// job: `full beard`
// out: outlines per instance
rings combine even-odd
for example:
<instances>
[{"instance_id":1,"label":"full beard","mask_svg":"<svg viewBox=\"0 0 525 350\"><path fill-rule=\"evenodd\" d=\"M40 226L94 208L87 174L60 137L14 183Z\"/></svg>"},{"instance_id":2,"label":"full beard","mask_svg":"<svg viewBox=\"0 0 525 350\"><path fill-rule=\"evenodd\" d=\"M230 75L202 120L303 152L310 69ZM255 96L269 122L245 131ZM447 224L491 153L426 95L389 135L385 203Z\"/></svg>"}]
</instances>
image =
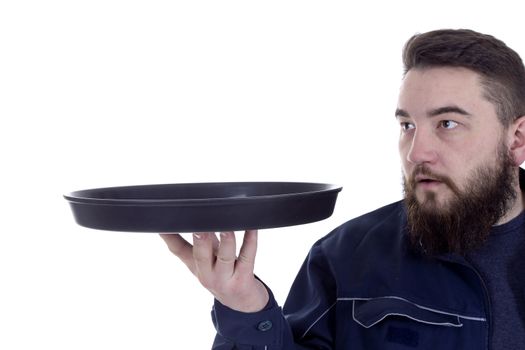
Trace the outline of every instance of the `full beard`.
<instances>
[{"instance_id":1,"label":"full beard","mask_svg":"<svg viewBox=\"0 0 525 350\"><path fill-rule=\"evenodd\" d=\"M468 180L467 184L462 191L447 176L435 176L427 169L423 167L416 170L409 180L404 179L405 202L407 210L408 230L411 246L424 255L431 256L450 253L464 255L468 252L477 249L485 243L490 233L491 227L501 219L516 200L517 196L515 188L515 167L510 156L506 150L499 148L499 160L495 167L480 167L473 172ZM427 193L423 203L419 203L415 193L416 183L414 179L418 173L434 176L440 180L451 189L452 197L439 207L434 193Z\"/></svg>"}]
</instances>

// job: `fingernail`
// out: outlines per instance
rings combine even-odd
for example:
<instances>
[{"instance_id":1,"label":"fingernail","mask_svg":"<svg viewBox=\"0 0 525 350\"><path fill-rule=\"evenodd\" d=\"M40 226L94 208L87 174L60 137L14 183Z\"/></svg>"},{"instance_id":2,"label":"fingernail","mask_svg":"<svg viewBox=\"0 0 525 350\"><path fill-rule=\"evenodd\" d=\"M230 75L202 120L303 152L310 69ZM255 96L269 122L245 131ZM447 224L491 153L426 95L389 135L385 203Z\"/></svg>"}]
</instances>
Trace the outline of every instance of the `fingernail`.
<instances>
[{"instance_id":1,"label":"fingernail","mask_svg":"<svg viewBox=\"0 0 525 350\"><path fill-rule=\"evenodd\" d=\"M193 233L193 237L197 239L201 239L202 238L202 234L198 233Z\"/></svg>"}]
</instances>

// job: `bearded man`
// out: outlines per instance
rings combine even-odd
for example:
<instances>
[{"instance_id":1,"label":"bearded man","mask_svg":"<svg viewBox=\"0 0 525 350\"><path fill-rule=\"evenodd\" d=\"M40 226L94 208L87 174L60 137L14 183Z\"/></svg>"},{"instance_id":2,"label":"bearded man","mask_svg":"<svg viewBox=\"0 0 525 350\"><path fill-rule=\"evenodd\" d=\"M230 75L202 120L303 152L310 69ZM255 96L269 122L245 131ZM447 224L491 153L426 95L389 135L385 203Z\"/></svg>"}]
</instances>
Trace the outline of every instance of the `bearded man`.
<instances>
[{"instance_id":1,"label":"bearded man","mask_svg":"<svg viewBox=\"0 0 525 350\"><path fill-rule=\"evenodd\" d=\"M395 116L400 126L399 148L402 164L405 199L347 222L320 240L313 246L294 283L283 309L278 306L269 288L253 275L257 232L246 232L239 257L235 257L235 235L231 232L221 233L220 242L213 234L195 234L193 246L177 235L162 235L171 251L181 258L216 298L212 315L218 333L212 349L427 349L525 349L525 222L523 191L525 176L519 167L525 159L525 68L518 54L494 37L468 30L438 30L413 36L402 51L405 71Z\"/></svg>"}]
</instances>

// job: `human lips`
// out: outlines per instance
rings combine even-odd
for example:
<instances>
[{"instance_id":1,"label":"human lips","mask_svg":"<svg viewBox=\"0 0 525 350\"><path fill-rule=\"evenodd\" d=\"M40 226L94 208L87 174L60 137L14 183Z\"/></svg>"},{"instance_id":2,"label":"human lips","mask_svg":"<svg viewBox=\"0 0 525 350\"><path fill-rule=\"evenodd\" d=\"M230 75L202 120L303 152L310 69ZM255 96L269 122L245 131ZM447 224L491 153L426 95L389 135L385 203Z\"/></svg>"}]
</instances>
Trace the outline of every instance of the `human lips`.
<instances>
[{"instance_id":1,"label":"human lips","mask_svg":"<svg viewBox=\"0 0 525 350\"><path fill-rule=\"evenodd\" d=\"M446 176L440 175L429 169L425 167L419 167L414 169L413 173L410 179L411 188L415 189L417 188L421 190L436 190L443 185L449 185L450 183Z\"/></svg>"},{"instance_id":2,"label":"human lips","mask_svg":"<svg viewBox=\"0 0 525 350\"><path fill-rule=\"evenodd\" d=\"M426 167L422 166L417 166L413 171L408 179L408 188L413 191L433 191L431 192L441 191L444 187L448 188L457 195L461 195L461 192L454 182L447 176L433 171Z\"/></svg>"},{"instance_id":3,"label":"human lips","mask_svg":"<svg viewBox=\"0 0 525 350\"><path fill-rule=\"evenodd\" d=\"M435 183L441 183L442 181L437 178L423 175L417 175L415 178L415 180L416 184L420 184L422 183L426 184Z\"/></svg>"},{"instance_id":4,"label":"human lips","mask_svg":"<svg viewBox=\"0 0 525 350\"><path fill-rule=\"evenodd\" d=\"M427 179L423 179L425 180L417 181L415 187L425 191L430 190L436 190L444 183L442 182L437 180Z\"/></svg>"}]
</instances>

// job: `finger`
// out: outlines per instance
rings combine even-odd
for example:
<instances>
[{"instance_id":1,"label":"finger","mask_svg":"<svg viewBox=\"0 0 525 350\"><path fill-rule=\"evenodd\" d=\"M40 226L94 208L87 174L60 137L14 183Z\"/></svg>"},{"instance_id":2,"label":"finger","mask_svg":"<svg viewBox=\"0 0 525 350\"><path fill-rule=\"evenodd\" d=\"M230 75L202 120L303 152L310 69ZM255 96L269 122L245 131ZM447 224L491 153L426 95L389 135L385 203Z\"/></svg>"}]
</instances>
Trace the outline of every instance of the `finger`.
<instances>
[{"instance_id":1,"label":"finger","mask_svg":"<svg viewBox=\"0 0 525 350\"><path fill-rule=\"evenodd\" d=\"M243 241L235 267L238 273L245 274L253 274L256 253L257 247L257 230L249 230L245 232Z\"/></svg>"},{"instance_id":2,"label":"finger","mask_svg":"<svg viewBox=\"0 0 525 350\"><path fill-rule=\"evenodd\" d=\"M175 255L189 268L191 272L195 274L195 267L193 259L193 246L189 243L182 237L178 234L160 234L160 236L165 242L171 252Z\"/></svg>"},{"instance_id":3,"label":"finger","mask_svg":"<svg viewBox=\"0 0 525 350\"><path fill-rule=\"evenodd\" d=\"M216 235L213 233L214 234L210 234L212 240L212 244L214 256L218 255L217 254L218 249L220 244L220 242Z\"/></svg>"},{"instance_id":4,"label":"finger","mask_svg":"<svg viewBox=\"0 0 525 350\"><path fill-rule=\"evenodd\" d=\"M217 252L217 257L214 268L216 273L218 277L223 279L231 277L233 273L235 267L236 257L236 241L234 232L221 232L220 237L220 243Z\"/></svg>"},{"instance_id":5,"label":"finger","mask_svg":"<svg viewBox=\"0 0 525 350\"><path fill-rule=\"evenodd\" d=\"M208 288L213 280L213 265L215 260L214 247L214 238L215 234L212 232L206 232L202 233L193 233L193 257L198 278L203 285Z\"/></svg>"}]
</instances>

